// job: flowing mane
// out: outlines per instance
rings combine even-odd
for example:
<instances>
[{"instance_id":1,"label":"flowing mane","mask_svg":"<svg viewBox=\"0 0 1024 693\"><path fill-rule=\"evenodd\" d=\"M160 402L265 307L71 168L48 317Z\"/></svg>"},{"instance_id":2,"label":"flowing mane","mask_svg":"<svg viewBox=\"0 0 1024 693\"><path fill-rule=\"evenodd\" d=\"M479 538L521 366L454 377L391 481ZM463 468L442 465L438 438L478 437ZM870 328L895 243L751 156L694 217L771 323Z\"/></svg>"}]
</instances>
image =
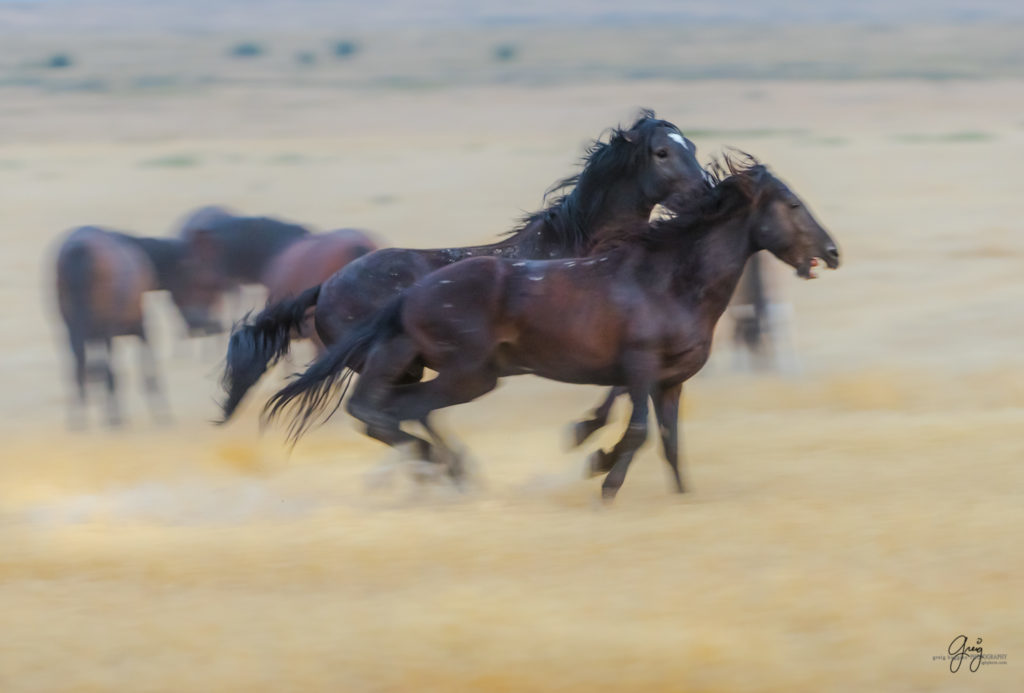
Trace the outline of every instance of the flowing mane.
<instances>
[{"instance_id":1,"label":"flowing mane","mask_svg":"<svg viewBox=\"0 0 1024 693\"><path fill-rule=\"evenodd\" d=\"M593 240L592 231L594 218L601 209L614 182L634 176L648 163L650 156L650 140L658 127L676 128L673 124L656 118L654 111L645 109L641 111L636 121L628 128L619 127L609 129L607 141L603 141L603 135L590 144L581 160L582 168L578 173L557 182L545 192L545 200L554 193L572 188L570 191L554 199L544 209L524 216L519 226L506 233L515 238L537 223L542 223L548 233L556 239L558 244L571 248L575 255L585 253Z\"/></svg>"},{"instance_id":2,"label":"flowing mane","mask_svg":"<svg viewBox=\"0 0 1024 693\"><path fill-rule=\"evenodd\" d=\"M730 150L713 159L707 168L707 174L712 186L705 195L692 201L684 207L674 207L669 217L644 224L638 224L630 228L618 228L605 232L595 243L592 253L603 252L626 246L650 248L678 242L679 234L698 234L733 213L739 206L756 204L757 198L777 180L754 156L738 150Z\"/></svg>"}]
</instances>

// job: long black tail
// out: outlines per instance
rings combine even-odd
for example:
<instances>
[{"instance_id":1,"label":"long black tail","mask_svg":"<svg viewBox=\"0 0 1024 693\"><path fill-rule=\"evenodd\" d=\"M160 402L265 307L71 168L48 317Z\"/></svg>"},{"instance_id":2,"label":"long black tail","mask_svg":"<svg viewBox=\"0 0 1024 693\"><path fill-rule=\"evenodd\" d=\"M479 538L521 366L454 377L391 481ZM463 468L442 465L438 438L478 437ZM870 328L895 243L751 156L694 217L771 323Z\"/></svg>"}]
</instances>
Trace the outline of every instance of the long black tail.
<instances>
[{"instance_id":1,"label":"long black tail","mask_svg":"<svg viewBox=\"0 0 1024 693\"><path fill-rule=\"evenodd\" d=\"M325 422L339 407L354 374L361 370L372 346L380 340L391 338L402 331L401 314L405 294L399 294L380 309L349 331L344 338L331 346L326 353L287 385L270 398L264 410L265 421L271 421L288 409L293 409L288 437L294 442L314 425Z\"/></svg>"},{"instance_id":2,"label":"long black tail","mask_svg":"<svg viewBox=\"0 0 1024 693\"><path fill-rule=\"evenodd\" d=\"M228 347L225 368L221 383L227 395L222 405L223 417L219 423L225 423L232 415L248 391L273 364L288 351L293 330L298 331L305 319L307 310L316 305L320 294L320 284L292 299L280 302L266 308L253 319L233 330Z\"/></svg>"}]
</instances>

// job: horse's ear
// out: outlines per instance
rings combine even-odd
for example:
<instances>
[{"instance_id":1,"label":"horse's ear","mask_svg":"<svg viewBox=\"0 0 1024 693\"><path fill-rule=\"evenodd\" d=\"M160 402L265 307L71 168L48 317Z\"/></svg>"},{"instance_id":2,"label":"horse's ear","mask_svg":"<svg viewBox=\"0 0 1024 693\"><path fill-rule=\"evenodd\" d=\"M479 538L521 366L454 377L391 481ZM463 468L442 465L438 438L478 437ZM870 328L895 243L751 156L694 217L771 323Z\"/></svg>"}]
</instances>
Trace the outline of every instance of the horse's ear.
<instances>
[{"instance_id":1,"label":"horse's ear","mask_svg":"<svg viewBox=\"0 0 1024 693\"><path fill-rule=\"evenodd\" d=\"M630 144L634 144L640 139L640 135L637 129L625 131L622 134L623 138Z\"/></svg>"}]
</instances>

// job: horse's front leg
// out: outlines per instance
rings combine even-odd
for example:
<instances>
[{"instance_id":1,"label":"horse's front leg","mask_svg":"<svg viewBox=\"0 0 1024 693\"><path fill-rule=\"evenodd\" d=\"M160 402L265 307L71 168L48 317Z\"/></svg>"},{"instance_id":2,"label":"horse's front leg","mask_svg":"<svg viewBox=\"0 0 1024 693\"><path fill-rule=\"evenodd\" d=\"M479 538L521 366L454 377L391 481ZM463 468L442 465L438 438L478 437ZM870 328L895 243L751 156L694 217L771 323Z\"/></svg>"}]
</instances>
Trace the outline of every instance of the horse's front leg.
<instances>
[{"instance_id":1,"label":"horse's front leg","mask_svg":"<svg viewBox=\"0 0 1024 693\"><path fill-rule=\"evenodd\" d=\"M677 491L683 494L684 488L678 465L679 443L679 411L682 388L682 382L674 385L667 386L659 385L654 388L651 395L654 406L665 457L672 471Z\"/></svg>"},{"instance_id":2,"label":"horse's front leg","mask_svg":"<svg viewBox=\"0 0 1024 693\"><path fill-rule=\"evenodd\" d=\"M599 450L591 459L591 473L609 472L602 486L602 496L607 501L612 500L621 486L633 456L646 439L647 433L648 401L657 371L657 360L655 355L646 351L637 351L623 355L623 363L627 376L627 390L633 407L627 430L609 454Z\"/></svg>"},{"instance_id":3,"label":"horse's front leg","mask_svg":"<svg viewBox=\"0 0 1024 693\"><path fill-rule=\"evenodd\" d=\"M610 411L616 399L627 392L627 388L622 386L611 388L606 397L600 405L592 411L591 418L583 420L571 425L571 440L573 447L577 447L587 440L592 434L604 427L607 423Z\"/></svg>"},{"instance_id":4,"label":"horse's front leg","mask_svg":"<svg viewBox=\"0 0 1024 693\"><path fill-rule=\"evenodd\" d=\"M611 467L602 485L602 496L605 501L613 500L623 482L629 466L636 452L647 439L648 399L650 388L646 386L631 387L629 391L633 407L629 423L623 436L613 449L610 455Z\"/></svg>"}]
</instances>

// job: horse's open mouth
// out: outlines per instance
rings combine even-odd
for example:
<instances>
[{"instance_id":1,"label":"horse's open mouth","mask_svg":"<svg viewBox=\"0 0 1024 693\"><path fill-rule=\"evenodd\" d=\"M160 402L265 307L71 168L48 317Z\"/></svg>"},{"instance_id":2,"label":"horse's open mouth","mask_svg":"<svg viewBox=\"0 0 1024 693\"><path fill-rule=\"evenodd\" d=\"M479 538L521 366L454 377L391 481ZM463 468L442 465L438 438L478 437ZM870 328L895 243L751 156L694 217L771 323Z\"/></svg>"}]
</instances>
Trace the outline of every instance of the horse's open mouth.
<instances>
[{"instance_id":1,"label":"horse's open mouth","mask_svg":"<svg viewBox=\"0 0 1024 693\"><path fill-rule=\"evenodd\" d=\"M804 279L814 279L818 276L814 268L818 267L822 260L829 269L836 269L838 266L838 258L823 258L813 257L800 265L797 269L797 275Z\"/></svg>"}]
</instances>

